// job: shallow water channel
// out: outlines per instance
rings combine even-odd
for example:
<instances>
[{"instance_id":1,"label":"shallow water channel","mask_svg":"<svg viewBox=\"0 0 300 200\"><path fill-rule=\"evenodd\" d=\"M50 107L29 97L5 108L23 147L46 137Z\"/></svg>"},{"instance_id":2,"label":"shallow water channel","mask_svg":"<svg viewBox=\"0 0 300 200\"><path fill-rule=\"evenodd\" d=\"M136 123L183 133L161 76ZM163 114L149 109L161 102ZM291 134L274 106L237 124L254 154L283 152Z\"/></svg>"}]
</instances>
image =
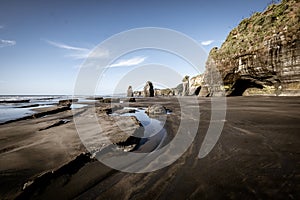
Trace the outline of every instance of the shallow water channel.
<instances>
[{"instance_id":1,"label":"shallow water channel","mask_svg":"<svg viewBox=\"0 0 300 200\"><path fill-rule=\"evenodd\" d=\"M145 109L143 108L124 107L125 114L120 114L114 113L111 115L128 116L132 116L136 117L138 121L142 124L143 128L143 133L139 142L132 151L135 152L150 152L160 148L165 138L166 138L167 132L164 126L166 119L167 115L166 114L162 115L152 115L148 116L145 112ZM128 110L128 112L125 111Z\"/></svg>"}]
</instances>

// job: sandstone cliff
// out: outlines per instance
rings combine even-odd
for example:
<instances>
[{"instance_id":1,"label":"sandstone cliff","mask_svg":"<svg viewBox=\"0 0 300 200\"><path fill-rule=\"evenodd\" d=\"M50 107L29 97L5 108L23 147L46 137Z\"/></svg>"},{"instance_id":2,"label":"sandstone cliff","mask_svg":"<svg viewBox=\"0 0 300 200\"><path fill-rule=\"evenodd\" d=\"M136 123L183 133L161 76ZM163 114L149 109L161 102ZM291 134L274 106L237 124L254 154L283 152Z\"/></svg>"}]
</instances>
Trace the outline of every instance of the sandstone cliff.
<instances>
[{"instance_id":1,"label":"sandstone cliff","mask_svg":"<svg viewBox=\"0 0 300 200\"><path fill-rule=\"evenodd\" d=\"M227 95L231 96L242 95L254 95L258 94L271 95L299 95L300 93L300 13L300 4L299 0L283 0L280 4L270 5L263 13L255 13L249 18L245 19L235 28L230 32L226 40L219 49L213 48L209 55L204 79L207 85L217 82L210 80L214 75L212 65L217 68L223 81L224 87Z\"/></svg>"}]
</instances>

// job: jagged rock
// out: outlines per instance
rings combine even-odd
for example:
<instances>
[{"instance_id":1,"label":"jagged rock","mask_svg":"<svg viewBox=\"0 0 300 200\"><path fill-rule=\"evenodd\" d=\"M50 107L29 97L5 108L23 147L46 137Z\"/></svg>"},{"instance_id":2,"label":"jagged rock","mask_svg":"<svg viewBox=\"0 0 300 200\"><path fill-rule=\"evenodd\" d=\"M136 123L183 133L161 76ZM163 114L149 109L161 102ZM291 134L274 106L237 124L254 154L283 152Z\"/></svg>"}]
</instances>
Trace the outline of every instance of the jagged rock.
<instances>
[{"instance_id":1,"label":"jagged rock","mask_svg":"<svg viewBox=\"0 0 300 200\"><path fill-rule=\"evenodd\" d=\"M176 88L174 88L174 94L177 96L181 96L182 94L183 88L183 84L181 83L182 84L178 84Z\"/></svg>"},{"instance_id":2,"label":"jagged rock","mask_svg":"<svg viewBox=\"0 0 300 200\"><path fill-rule=\"evenodd\" d=\"M194 77L193 76L190 80L189 95L198 95L201 89L201 87L203 83L203 75L201 74L199 75L198 75Z\"/></svg>"},{"instance_id":3,"label":"jagged rock","mask_svg":"<svg viewBox=\"0 0 300 200\"><path fill-rule=\"evenodd\" d=\"M145 112L148 114L166 114L167 112L166 108L164 106L160 105L154 105L150 106L147 108Z\"/></svg>"},{"instance_id":4,"label":"jagged rock","mask_svg":"<svg viewBox=\"0 0 300 200\"><path fill-rule=\"evenodd\" d=\"M208 97L210 93L209 90L210 89L206 86L202 86L200 91L198 95L200 97Z\"/></svg>"},{"instance_id":5,"label":"jagged rock","mask_svg":"<svg viewBox=\"0 0 300 200\"><path fill-rule=\"evenodd\" d=\"M147 81L145 86L144 89L144 97L154 97L154 90L152 82L148 81Z\"/></svg>"},{"instance_id":6,"label":"jagged rock","mask_svg":"<svg viewBox=\"0 0 300 200\"><path fill-rule=\"evenodd\" d=\"M165 89L155 89L155 96L174 96L174 92L175 93L173 89L167 88Z\"/></svg>"},{"instance_id":7,"label":"jagged rock","mask_svg":"<svg viewBox=\"0 0 300 200\"><path fill-rule=\"evenodd\" d=\"M209 78L215 76L219 70L219 75L224 84L224 88L228 96L248 95L285 95L300 94L300 25L299 21L300 15L300 2L293 0L283 0L280 4L274 5L270 5L267 10L261 13L255 13L252 17L245 19L235 28L230 33L220 49L215 48L211 50L208 61L214 60L214 65L210 64L206 64L205 83L211 87L217 85L222 89L222 84L217 82L217 78ZM215 92L218 88L213 88Z\"/></svg>"},{"instance_id":8,"label":"jagged rock","mask_svg":"<svg viewBox=\"0 0 300 200\"><path fill-rule=\"evenodd\" d=\"M189 94L189 76L185 76L182 81L183 91L182 92L182 96L188 96Z\"/></svg>"},{"instance_id":9,"label":"jagged rock","mask_svg":"<svg viewBox=\"0 0 300 200\"><path fill-rule=\"evenodd\" d=\"M127 97L133 97L133 93L132 86L129 86L127 90Z\"/></svg>"}]
</instances>

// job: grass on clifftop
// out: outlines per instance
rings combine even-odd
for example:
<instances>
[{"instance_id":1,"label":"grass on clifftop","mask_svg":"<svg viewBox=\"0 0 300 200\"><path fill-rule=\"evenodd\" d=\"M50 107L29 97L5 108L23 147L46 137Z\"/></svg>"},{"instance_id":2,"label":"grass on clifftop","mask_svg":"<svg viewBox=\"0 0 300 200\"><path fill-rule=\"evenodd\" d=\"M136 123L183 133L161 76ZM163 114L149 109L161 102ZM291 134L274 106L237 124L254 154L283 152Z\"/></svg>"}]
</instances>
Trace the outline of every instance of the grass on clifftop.
<instances>
[{"instance_id":1,"label":"grass on clifftop","mask_svg":"<svg viewBox=\"0 0 300 200\"><path fill-rule=\"evenodd\" d=\"M300 22L300 5L299 0L283 0L281 3L269 5L265 11L261 13L255 13L249 18L242 20L240 24L230 32L225 42L224 42L219 50L215 49L212 50L211 53L212 58L219 59L233 57L243 54L247 53L251 53L258 50L266 47L266 42L275 34L281 33L284 34L285 40L283 45L287 45L292 43L299 38Z\"/></svg>"}]
</instances>

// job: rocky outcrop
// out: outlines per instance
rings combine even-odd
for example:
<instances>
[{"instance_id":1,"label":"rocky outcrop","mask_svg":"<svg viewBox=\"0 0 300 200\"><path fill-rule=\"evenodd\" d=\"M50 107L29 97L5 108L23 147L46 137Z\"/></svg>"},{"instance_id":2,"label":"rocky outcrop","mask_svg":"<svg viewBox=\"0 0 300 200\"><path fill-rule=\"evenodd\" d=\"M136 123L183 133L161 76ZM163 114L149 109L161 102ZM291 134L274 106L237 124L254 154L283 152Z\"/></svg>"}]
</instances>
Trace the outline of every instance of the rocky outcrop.
<instances>
[{"instance_id":1,"label":"rocky outcrop","mask_svg":"<svg viewBox=\"0 0 300 200\"><path fill-rule=\"evenodd\" d=\"M203 84L203 75L201 74L199 75L198 75L194 77L191 78L189 82L189 95L198 95L200 93L201 87Z\"/></svg>"},{"instance_id":2,"label":"rocky outcrop","mask_svg":"<svg viewBox=\"0 0 300 200\"><path fill-rule=\"evenodd\" d=\"M132 86L129 86L127 90L127 97L133 97L133 93Z\"/></svg>"},{"instance_id":3,"label":"rocky outcrop","mask_svg":"<svg viewBox=\"0 0 300 200\"><path fill-rule=\"evenodd\" d=\"M164 106L160 105L152 105L148 107L145 112L150 115L153 114L153 115L160 114L166 114L167 112L166 108Z\"/></svg>"},{"instance_id":4,"label":"rocky outcrop","mask_svg":"<svg viewBox=\"0 0 300 200\"><path fill-rule=\"evenodd\" d=\"M182 81L182 88L183 86L182 96L188 96L189 94L189 76L185 76Z\"/></svg>"},{"instance_id":5,"label":"rocky outcrop","mask_svg":"<svg viewBox=\"0 0 300 200\"><path fill-rule=\"evenodd\" d=\"M59 100L58 105L59 106L66 106L70 107L72 104L72 102L78 102L78 99L67 99L63 100Z\"/></svg>"},{"instance_id":6,"label":"rocky outcrop","mask_svg":"<svg viewBox=\"0 0 300 200\"><path fill-rule=\"evenodd\" d=\"M274 5L270 5L263 13L256 13L249 18L245 19L235 28L230 33L220 49L215 48L211 50L206 68L205 77L205 82L208 86L208 91L213 87L211 83L215 84L219 80L210 80L219 70L220 78L224 85L219 84L219 89L225 89L228 96L249 95L291 95L300 94L300 22L300 4L299 0L283 0L280 4Z\"/></svg>"},{"instance_id":7,"label":"rocky outcrop","mask_svg":"<svg viewBox=\"0 0 300 200\"><path fill-rule=\"evenodd\" d=\"M175 93L174 89L170 88L165 88L167 89L155 89L155 96L174 96L175 94Z\"/></svg>"},{"instance_id":8,"label":"rocky outcrop","mask_svg":"<svg viewBox=\"0 0 300 200\"><path fill-rule=\"evenodd\" d=\"M145 86L144 89L144 97L154 97L154 90L152 82L148 81L147 81Z\"/></svg>"}]
</instances>

